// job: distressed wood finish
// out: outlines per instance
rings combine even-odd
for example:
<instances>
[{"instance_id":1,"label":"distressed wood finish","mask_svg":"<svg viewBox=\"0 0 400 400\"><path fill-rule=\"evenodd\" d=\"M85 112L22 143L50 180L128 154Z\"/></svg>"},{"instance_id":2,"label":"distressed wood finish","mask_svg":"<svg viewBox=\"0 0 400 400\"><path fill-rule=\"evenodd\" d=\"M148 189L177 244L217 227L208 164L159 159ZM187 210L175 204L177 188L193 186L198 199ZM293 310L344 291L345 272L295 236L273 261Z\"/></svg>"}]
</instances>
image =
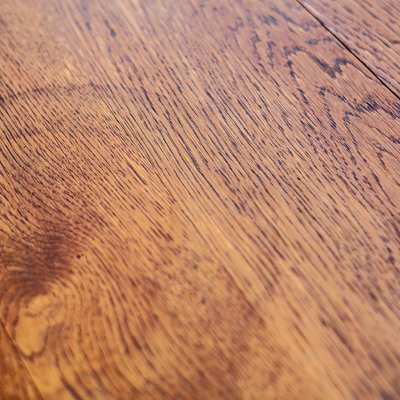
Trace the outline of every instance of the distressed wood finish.
<instances>
[{"instance_id":1,"label":"distressed wood finish","mask_svg":"<svg viewBox=\"0 0 400 400\"><path fill-rule=\"evenodd\" d=\"M37 387L46 399L102 398L117 399L394 399L400 396L399 379L399 202L400 102L365 67L295 1L219 0L125 0L107 1L7 0L0 2L0 211L0 316Z\"/></svg>"},{"instance_id":2,"label":"distressed wood finish","mask_svg":"<svg viewBox=\"0 0 400 400\"><path fill-rule=\"evenodd\" d=\"M333 1L325 0L298 0L348 47L355 54L386 84L400 97L400 2L396 0L337 0Z\"/></svg>"}]
</instances>

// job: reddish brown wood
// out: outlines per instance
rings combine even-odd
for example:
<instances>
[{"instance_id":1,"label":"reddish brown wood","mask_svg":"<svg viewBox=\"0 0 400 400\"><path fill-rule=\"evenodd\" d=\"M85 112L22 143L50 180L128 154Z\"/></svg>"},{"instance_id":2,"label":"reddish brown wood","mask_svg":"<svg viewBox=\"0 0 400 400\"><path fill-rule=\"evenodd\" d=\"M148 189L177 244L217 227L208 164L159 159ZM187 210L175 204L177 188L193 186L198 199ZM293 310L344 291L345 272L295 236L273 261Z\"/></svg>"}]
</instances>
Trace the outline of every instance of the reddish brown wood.
<instances>
[{"instance_id":1,"label":"reddish brown wood","mask_svg":"<svg viewBox=\"0 0 400 400\"><path fill-rule=\"evenodd\" d=\"M3 0L0 4L0 317L9 335L35 383L45 399L394 399L399 397L399 269L400 251L399 186L400 104L396 97L299 4L291 0L117 0L113 1Z\"/></svg>"},{"instance_id":2,"label":"reddish brown wood","mask_svg":"<svg viewBox=\"0 0 400 400\"><path fill-rule=\"evenodd\" d=\"M8 335L2 323L0 322L0 400L19 399L41 399L41 396L25 366L21 356Z\"/></svg>"},{"instance_id":3,"label":"reddish brown wood","mask_svg":"<svg viewBox=\"0 0 400 400\"><path fill-rule=\"evenodd\" d=\"M398 97L400 94L400 2L396 0L337 0L333 1L325 0L298 0L332 32L390 88Z\"/></svg>"}]
</instances>

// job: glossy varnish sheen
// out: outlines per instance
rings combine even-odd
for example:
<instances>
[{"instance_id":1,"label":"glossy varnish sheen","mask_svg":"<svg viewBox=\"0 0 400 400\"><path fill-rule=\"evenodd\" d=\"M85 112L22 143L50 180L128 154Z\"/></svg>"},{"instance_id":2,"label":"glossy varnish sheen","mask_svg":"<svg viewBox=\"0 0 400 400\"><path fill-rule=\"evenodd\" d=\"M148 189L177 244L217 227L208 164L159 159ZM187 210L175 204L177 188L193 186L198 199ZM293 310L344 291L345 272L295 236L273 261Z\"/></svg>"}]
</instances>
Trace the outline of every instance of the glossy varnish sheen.
<instances>
[{"instance_id":1,"label":"glossy varnish sheen","mask_svg":"<svg viewBox=\"0 0 400 400\"><path fill-rule=\"evenodd\" d=\"M8 0L0 2L0 343L5 355L0 356L1 392L4 398L84 399L395 399L400 396L399 311L399 190L400 100L301 5L293 0L105 1Z\"/></svg>"}]
</instances>

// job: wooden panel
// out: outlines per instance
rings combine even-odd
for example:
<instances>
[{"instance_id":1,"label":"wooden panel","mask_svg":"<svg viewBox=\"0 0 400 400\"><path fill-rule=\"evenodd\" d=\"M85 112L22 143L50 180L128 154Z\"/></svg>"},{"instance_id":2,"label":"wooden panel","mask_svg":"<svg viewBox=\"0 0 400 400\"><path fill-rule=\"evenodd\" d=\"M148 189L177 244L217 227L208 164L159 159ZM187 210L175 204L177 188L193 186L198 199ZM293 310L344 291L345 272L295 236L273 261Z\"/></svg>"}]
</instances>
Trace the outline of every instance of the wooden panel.
<instances>
[{"instance_id":1,"label":"wooden panel","mask_svg":"<svg viewBox=\"0 0 400 400\"><path fill-rule=\"evenodd\" d=\"M298 0L342 41L383 81L398 95L400 94L400 2L396 0L338 0L334 1L324 0Z\"/></svg>"},{"instance_id":2,"label":"wooden panel","mask_svg":"<svg viewBox=\"0 0 400 400\"><path fill-rule=\"evenodd\" d=\"M3 400L19 399L23 400L28 399L42 399L40 395L23 363L22 358L10 339L2 323L0 321L0 399Z\"/></svg>"},{"instance_id":3,"label":"wooden panel","mask_svg":"<svg viewBox=\"0 0 400 400\"><path fill-rule=\"evenodd\" d=\"M0 205L0 315L43 396L50 399L89 398L182 399L288 399L395 398L399 396L399 279L399 129L400 105L396 98L296 2L272 0L108 1L5 0L0 3L0 71Z\"/></svg>"}]
</instances>

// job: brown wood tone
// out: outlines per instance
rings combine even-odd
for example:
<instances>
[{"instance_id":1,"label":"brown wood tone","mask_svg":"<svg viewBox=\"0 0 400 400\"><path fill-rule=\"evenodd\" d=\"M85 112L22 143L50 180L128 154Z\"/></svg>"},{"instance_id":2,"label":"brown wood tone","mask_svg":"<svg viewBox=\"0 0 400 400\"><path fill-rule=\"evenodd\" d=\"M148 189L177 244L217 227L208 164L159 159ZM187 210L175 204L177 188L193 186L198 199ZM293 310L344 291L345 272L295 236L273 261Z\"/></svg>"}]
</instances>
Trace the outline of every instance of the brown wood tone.
<instances>
[{"instance_id":1,"label":"brown wood tone","mask_svg":"<svg viewBox=\"0 0 400 400\"><path fill-rule=\"evenodd\" d=\"M290 0L64 0L2 0L0 8L0 318L42 396L46 399L391 399L400 398L399 298L400 228L399 153L400 101L297 2ZM20 386L15 380L15 399Z\"/></svg>"},{"instance_id":2,"label":"brown wood tone","mask_svg":"<svg viewBox=\"0 0 400 400\"><path fill-rule=\"evenodd\" d=\"M400 2L396 0L334 0L298 0L349 48L355 54L389 87L399 96L400 92Z\"/></svg>"},{"instance_id":3,"label":"brown wood tone","mask_svg":"<svg viewBox=\"0 0 400 400\"><path fill-rule=\"evenodd\" d=\"M28 372L25 367L20 354L9 337L2 323L0 322L0 400L17 399L41 399L40 393L35 386Z\"/></svg>"}]
</instances>

